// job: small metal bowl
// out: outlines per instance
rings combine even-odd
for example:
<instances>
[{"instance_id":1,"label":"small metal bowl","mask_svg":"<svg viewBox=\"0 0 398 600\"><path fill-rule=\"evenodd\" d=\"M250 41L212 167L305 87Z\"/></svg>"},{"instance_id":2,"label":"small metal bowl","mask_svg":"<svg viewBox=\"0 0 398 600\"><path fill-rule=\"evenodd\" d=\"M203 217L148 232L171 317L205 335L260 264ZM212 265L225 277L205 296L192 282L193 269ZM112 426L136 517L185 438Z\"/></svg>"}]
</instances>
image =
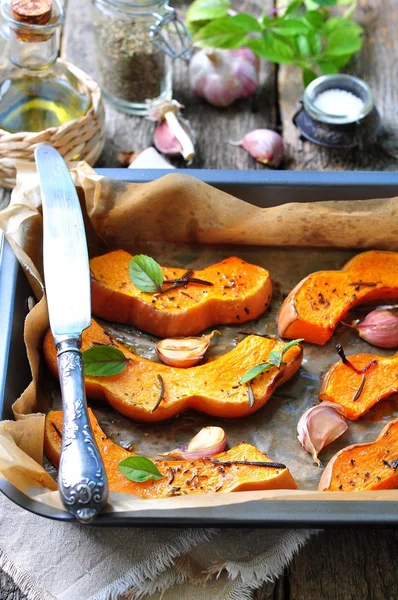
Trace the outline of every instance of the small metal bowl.
<instances>
[{"instance_id":1,"label":"small metal bowl","mask_svg":"<svg viewBox=\"0 0 398 600\"><path fill-rule=\"evenodd\" d=\"M321 76L310 83L305 90L301 107L293 117L293 122L300 130L303 137L316 144L331 148L351 148L357 146L363 147L372 142L375 138L380 125L380 115L374 104L372 92L365 82L354 76L343 74ZM350 92L360 98L363 102L363 106L355 117L347 115L339 115L327 113L315 106L315 100L319 94L330 89L340 89Z\"/></svg>"}]
</instances>

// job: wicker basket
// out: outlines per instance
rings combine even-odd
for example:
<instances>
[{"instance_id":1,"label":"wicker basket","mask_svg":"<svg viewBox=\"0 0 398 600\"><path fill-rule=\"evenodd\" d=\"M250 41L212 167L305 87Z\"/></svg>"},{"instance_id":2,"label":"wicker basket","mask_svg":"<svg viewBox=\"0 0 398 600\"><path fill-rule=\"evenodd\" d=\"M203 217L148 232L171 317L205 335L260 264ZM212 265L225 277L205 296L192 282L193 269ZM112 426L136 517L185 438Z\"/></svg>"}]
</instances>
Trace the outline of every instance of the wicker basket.
<instances>
[{"instance_id":1,"label":"wicker basket","mask_svg":"<svg viewBox=\"0 0 398 600\"><path fill-rule=\"evenodd\" d=\"M100 88L92 78L84 72L66 61L63 61L79 80L83 81L88 88L91 99L91 107L85 115L77 119L70 121L59 127L52 127L40 132L26 132L10 133L0 128L0 185L9 188L15 187L16 170L15 165L17 160L34 161L34 151L37 146L44 143L52 146L58 150L66 160L76 159L85 161L92 166L99 157L104 145L104 110Z\"/></svg>"}]
</instances>

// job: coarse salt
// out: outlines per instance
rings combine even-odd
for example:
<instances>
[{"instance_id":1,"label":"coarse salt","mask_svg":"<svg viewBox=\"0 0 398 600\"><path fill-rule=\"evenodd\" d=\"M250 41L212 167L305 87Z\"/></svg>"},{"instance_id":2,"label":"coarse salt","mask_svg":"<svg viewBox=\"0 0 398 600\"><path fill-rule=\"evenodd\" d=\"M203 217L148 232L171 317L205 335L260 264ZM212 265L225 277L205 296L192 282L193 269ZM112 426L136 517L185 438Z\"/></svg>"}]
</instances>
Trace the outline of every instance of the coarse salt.
<instances>
[{"instance_id":1,"label":"coarse salt","mask_svg":"<svg viewBox=\"0 0 398 600\"><path fill-rule=\"evenodd\" d=\"M333 88L320 93L314 100L314 106L323 112L332 115L350 118L350 119L355 120L364 106L364 102L357 96L352 93L345 90Z\"/></svg>"}]
</instances>

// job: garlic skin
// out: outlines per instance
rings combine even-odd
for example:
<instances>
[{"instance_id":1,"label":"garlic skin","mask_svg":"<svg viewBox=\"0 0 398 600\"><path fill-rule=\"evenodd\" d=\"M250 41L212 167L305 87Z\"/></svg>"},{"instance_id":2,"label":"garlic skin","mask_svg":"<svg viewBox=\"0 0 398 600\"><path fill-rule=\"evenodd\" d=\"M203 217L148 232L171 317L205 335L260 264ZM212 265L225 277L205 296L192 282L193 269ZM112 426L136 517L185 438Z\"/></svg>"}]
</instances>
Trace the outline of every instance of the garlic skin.
<instances>
[{"instance_id":1,"label":"garlic skin","mask_svg":"<svg viewBox=\"0 0 398 600\"><path fill-rule=\"evenodd\" d=\"M272 130L264 129L256 129L247 134L238 142L230 142L230 144L243 147L254 159L263 164L273 167L278 167L281 163L284 157L284 145L282 137L279 134Z\"/></svg>"},{"instance_id":2,"label":"garlic skin","mask_svg":"<svg viewBox=\"0 0 398 600\"><path fill-rule=\"evenodd\" d=\"M224 451L226 446L226 433L222 428L209 426L203 428L191 439L189 443L185 444L178 448L166 453L158 453L159 456L170 458L189 460L193 460L201 458L210 457Z\"/></svg>"},{"instance_id":3,"label":"garlic skin","mask_svg":"<svg viewBox=\"0 0 398 600\"><path fill-rule=\"evenodd\" d=\"M220 333L215 330L209 335L203 335L199 337L173 338L167 338L160 341L156 347L157 355L162 362L170 366L180 368L187 368L198 364L203 358L210 344L210 341L215 333Z\"/></svg>"},{"instance_id":4,"label":"garlic skin","mask_svg":"<svg viewBox=\"0 0 398 600\"><path fill-rule=\"evenodd\" d=\"M173 156L181 154L185 160L192 161L195 156L195 147L196 140L195 135L189 123L181 115L181 110L184 106L175 100L167 100L160 102L148 102L147 119L159 123L155 128L154 137L154 144L157 150L167 155Z\"/></svg>"},{"instance_id":5,"label":"garlic skin","mask_svg":"<svg viewBox=\"0 0 398 600\"><path fill-rule=\"evenodd\" d=\"M364 320L360 323L355 325L360 337L372 345L379 348L398 348L398 316L397 311L385 309L376 309L368 314Z\"/></svg>"},{"instance_id":6,"label":"garlic skin","mask_svg":"<svg viewBox=\"0 0 398 600\"><path fill-rule=\"evenodd\" d=\"M248 97L256 91L258 84L259 59L247 47L236 50L205 48L196 53L191 59L189 67L189 81L195 95L205 98L212 105L220 107L228 106L238 99Z\"/></svg>"},{"instance_id":7,"label":"garlic skin","mask_svg":"<svg viewBox=\"0 0 398 600\"><path fill-rule=\"evenodd\" d=\"M343 434L347 430L348 426L343 416L343 407L334 403L325 401L307 410L301 417L297 426L298 439L303 447L312 457L316 464L321 465L318 456L319 452L325 447Z\"/></svg>"}]
</instances>

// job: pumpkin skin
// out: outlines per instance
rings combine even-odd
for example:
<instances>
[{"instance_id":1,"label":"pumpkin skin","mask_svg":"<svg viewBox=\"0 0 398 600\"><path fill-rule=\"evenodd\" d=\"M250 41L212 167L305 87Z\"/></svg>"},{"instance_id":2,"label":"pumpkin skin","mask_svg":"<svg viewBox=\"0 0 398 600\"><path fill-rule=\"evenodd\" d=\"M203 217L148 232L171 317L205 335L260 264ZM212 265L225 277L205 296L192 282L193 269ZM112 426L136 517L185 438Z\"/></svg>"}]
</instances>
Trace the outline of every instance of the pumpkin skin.
<instances>
[{"instance_id":1,"label":"pumpkin skin","mask_svg":"<svg viewBox=\"0 0 398 600\"><path fill-rule=\"evenodd\" d=\"M201 271L194 271L191 276L214 284L209 286L190 283L183 287L159 295L142 292L132 282L129 275L129 264L133 256L121 249L95 258L90 261L91 280L92 314L112 322L130 324L141 330L163 338L195 335L216 324L240 324L259 317L269 307L272 294L271 278L268 271L258 266L250 264L237 257L230 257ZM178 279L186 273L185 269L163 267L162 271L165 279Z\"/></svg>"},{"instance_id":2,"label":"pumpkin skin","mask_svg":"<svg viewBox=\"0 0 398 600\"><path fill-rule=\"evenodd\" d=\"M398 419L394 419L384 427L375 441L370 443L355 444L347 447L338 452L329 462L321 478L318 489L322 491L356 491L397 489L398 485Z\"/></svg>"},{"instance_id":3,"label":"pumpkin skin","mask_svg":"<svg viewBox=\"0 0 398 600\"><path fill-rule=\"evenodd\" d=\"M153 461L165 478L158 480L150 480L140 483L132 482L117 469L120 461L134 454L112 442L101 429L92 411L88 409L91 426L107 473L109 488L111 492L122 492L145 498L161 498L180 495L209 493L277 489L296 489L297 485L287 468L275 468L244 465L216 465L206 458L188 461L180 460L163 460L157 459ZM45 439L45 453L55 467L59 465L63 416L62 411L52 411L46 416ZM268 457L252 445L243 442L237 446L212 458L222 461L243 461L272 462Z\"/></svg>"},{"instance_id":4,"label":"pumpkin skin","mask_svg":"<svg viewBox=\"0 0 398 600\"><path fill-rule=\"evenodd\" d=\"M365 414L377 403L398 392L398 353L391 357L384 357L371 354L357 354L346 357L352 365L360 371L365 369L365 373L357 373L352 368L340 361L336 362L327 372L323 381L319 396L319 400L333 402L343 407L345 417L351 420L356 420ZM371 365L367 371L367 365Z\"/></svg>"},{"instance_id":5,"label":"pumpkin skin","mask_svg":"<svg viewBox=\"0 0 398 600\"><path fill-rule=\"evenodd\" d=\"M251 335L242 340L233 350L206 363L189 368L175 368L148 360L130 352L102 329L100 325L93 320L91 326L84 331L82 337L82 351L97 345L110 345L120 349L128 360L125 370L121 374L108 377L94 377L85 375L85 384L87 396L106 401L119 412L130 418L142 421L162 421L170 418L189 408L215 416L227 418L239 418L255 412L268 401L276 387L291 378L301 365L303 352L299 345L290 348L284 355L284 363L279 368L275 367L257 377L251 384L255 403L250 402L248 384L239 385L239 380L247 370L266 360L272 350L279 350L284 346L283 342L259 336ZM43 345L44 357L52 373L58 377L56 350L50 329L45 336ZM164 385L164 396L157 409L153 410L159 398L159 383L158 374L162 377Z\"/></svg>"},{"instance_id":6,"label":"pumpkin skin","mask_svg":"<svg viewBox=\"0 0 398 600\"><path fill-rule=\"evenodd\" d=\"M321 345L325 344L331 337L337 325L349 311L359 304L374 300L390 300L398 297L398 252L370 251L359 254L352 259L339 271L318 271L304 278L290 293L281 306L277 318L279 334L281 338L302 338L308 342Z\"/></svg>"}]
</instances>

